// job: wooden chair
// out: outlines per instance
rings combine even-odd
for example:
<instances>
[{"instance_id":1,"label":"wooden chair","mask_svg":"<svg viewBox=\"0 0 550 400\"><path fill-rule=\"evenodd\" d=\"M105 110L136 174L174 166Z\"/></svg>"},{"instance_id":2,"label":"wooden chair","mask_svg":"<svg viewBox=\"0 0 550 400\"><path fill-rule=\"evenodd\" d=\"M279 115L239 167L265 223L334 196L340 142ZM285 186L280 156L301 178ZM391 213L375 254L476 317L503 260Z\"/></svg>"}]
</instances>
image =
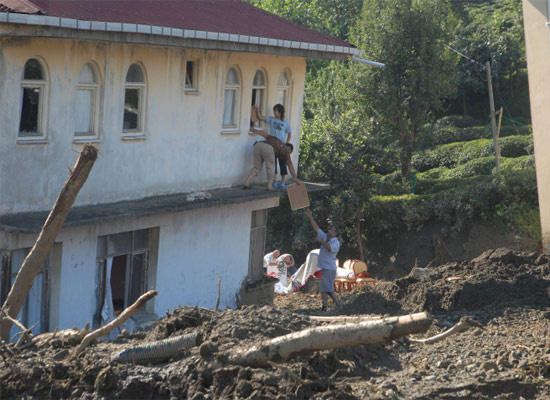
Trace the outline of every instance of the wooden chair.
<instances>
[{"instance_id":1,"label":"wooden chair","mask_svg":"<svg viewBox=\"0 0 550 400\"><path fill-rule=\"evenodd\" d=\"M343 290L351 291L357 287L369 284L375 285L376 281L371 276L368 272L368 268L366 263L360 260L353 260L349 259L344 262L343 267L344 269L348 269L354 271L354 278L340 277L335 280L335 291L339 293Z\"/></svg>"}]
</instances>

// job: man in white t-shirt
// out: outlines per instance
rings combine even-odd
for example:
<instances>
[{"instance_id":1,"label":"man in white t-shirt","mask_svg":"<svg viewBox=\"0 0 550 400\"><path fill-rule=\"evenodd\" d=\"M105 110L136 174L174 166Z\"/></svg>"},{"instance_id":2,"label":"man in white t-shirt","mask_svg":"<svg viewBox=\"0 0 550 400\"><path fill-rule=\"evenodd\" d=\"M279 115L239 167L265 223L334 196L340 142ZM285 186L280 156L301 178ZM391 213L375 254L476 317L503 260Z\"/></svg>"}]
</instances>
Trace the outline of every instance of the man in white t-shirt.
<instances>
[{"instance_id":1,"label":"man in white t-shirt","mask_svg":"<svg viewBox=\"0 0 550 400\"><path fill-rule=\"evenodd\" d=\"M276 268L278 265L277 258L281 257L280 256L280 252L277 248L275 250L271 252L266 254L264 257L263 268L264 266L264 273L266 274L273 271L273 268Z\"/></svg>"}]
</instances>

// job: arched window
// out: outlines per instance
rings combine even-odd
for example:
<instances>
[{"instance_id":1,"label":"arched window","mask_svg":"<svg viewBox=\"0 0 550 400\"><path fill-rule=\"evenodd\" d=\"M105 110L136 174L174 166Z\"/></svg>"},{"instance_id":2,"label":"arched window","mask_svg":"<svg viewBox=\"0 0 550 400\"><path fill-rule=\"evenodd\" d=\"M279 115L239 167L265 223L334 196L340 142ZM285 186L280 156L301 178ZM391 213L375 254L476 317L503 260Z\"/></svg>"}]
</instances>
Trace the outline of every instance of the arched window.
<instances>
[{"instance_id":1,"label":"arched window","mask_svg":"<svg viewBox=\"0 0 550 400\"><path fill-rule=\"evenodd\" d=\"M79 75L75 106L75 117L76 121L75 128L75 137L98 137L99 98L99 83L98 76L92 63L87 63L82 68Z\"/></svg>"},{"instance_id":2,"label":"arched window","mask_svg":"<svg viewBox=\"0 0 550 400\"><path fill-rule=\"evenodd\" d=\"M253 82L252 97L252 105L256 105L260 111L262 115L266 115L266 106L265 108L266 100L266 80L264 72L261 70L257 70L255 74ZM259 121L253 124L256 128L257 127L261 126Z\"/></svg>"},{"instance_id":3,"label":"arched window","mask_svg":"<svg viewBox=\"0 0 550 400\"><path fill-rule=\"evenodd\" d=\"M123 133L144 133L144 110L146 91L146 85L143 71L140 65L136 63L131 65L126 75L125 88L124 113L123 118Z\"/></svg>"},{"instance_id":4,"label":"arched window","mask_svg":"<svg viewBox=\"0 0 550 400\"><path fill-rule=\"evenodd\" d=\"M241 88L239 75L238 71L235 67L231 67L228 71L225 79L224 96L223 123L222 124L223 128L237 128L239 124L238 117L240 110L239 111L240 97L240 90Z\"/></svg>"},{"instance_id":5,"label":"arched window","mask_svg":"<svg viewBox=\"0 0 550 400\"><path fill-rule=\"evenodd\" d=\"M31 58L25 64L22 76L21 87L21 108L19 130L19 137L45 137L45 128L46 122L45 103L47 95L47 78L45 69L39 59Z\"/></svg>"},{"instance_id":6,"label":"arched window","mask_svg":"<svg viewBox=\"0 0 550 400\"><path fill-rule=\"evenodd\" d=\"M277 102L283 105L287 113L287 119L290 110L290 106L289 102L290 96L290 77L288 72L285 68L281 73L278 81L277 92L278 90L277 97Z\"/></svg>"}]
</instances>

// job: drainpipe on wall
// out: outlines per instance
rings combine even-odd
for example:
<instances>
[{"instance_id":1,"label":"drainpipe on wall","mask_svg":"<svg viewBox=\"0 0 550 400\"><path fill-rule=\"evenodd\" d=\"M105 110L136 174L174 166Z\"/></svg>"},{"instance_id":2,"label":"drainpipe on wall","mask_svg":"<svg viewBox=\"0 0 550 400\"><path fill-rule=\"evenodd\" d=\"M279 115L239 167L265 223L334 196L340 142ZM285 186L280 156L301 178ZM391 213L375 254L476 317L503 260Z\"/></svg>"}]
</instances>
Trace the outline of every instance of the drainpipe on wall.
<instances>
[{"instance_id":1,"label":"drainpipe on wall","mask_svg":"<svg viewBox=\"0 0 550 400\"><path fill-rule=\"evenodd\" d=\"M353 56L352 57L352 61L359 62L372 65L374 66L381 67L381 68L385 67L385 64L357 57L355 55ZM550 3L550 0L548 0L549 1Z\"/></svg>"}]
</instances>

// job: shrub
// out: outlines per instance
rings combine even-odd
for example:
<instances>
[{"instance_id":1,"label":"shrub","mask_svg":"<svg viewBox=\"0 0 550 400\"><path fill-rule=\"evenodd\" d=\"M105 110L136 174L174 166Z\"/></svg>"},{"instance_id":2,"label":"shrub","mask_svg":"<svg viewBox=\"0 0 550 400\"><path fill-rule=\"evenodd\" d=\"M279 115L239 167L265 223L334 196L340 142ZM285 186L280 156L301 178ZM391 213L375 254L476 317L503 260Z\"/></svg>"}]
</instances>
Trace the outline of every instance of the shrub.
<instances>
[{"instance_id":1,"label":"shrub","mask_svg":"<svg viewBox=\"0 0 550 400\"><path fill-rule=\"evenodd\" d=\"M462 128L475 126L480 122L474 118L470 116L458 115L449 115L442 118L435 122L433 126L435 130L451 126Z\"/></svg>"},{"instance_id":2,"label":"shrub","mask_svg":"<svg viewBox=\"0 0 550 400\"><path fill-rule=\"evenodd\" d=\"M449 168L453 168L459 165L464 164L474 159L491 156L494 154L493 139L479 139L473 141L453 143L440 146L434 149L422 151L413 156L412 164L413 168L420 172L443 166ZM499 139L500 150L503 157L516 157L533 154L533 144L531 136L517 136L517 135Z\"/></svg>"},{"instance_id":3,"label":"shrub","mask_svg":"<svg viewBox=\"0 0 550 400\"><path fill-rule=\"evenodd\" d=\"M490 125L483 126L461 127L451 126L447 126L436 129L430 127L426 127L424 133L419 138L417 142L417 148L422 149L433 148L442 145L457 142L464 142L479 139L492 139L493 135L492 130ZM503 126L500 131L499 138L511 136L528 136L532 134L531 126Z\"/></svg>"},{"instance_id":4,"label":"shrub","mask_svg":"<svg viewBox=\"0 0 550 400\"><path fill-rule=\"evenodd\" d=\"M438 221L448 224L456 230L460 230L471 218L492 219L496 216L497 206L519 204L524 203L532 207L538 207L538 198L535 172L534 168L516 169L513 162L509 165L503 168L500 174L492 175L485 175L462 179L454 178L417 182L417 195L383 196L377 196L369 202L366 213L368 237L382 233L387 234L404 230L420 229L424 224L430 221Z\"/></svg>"}]
</instances>

